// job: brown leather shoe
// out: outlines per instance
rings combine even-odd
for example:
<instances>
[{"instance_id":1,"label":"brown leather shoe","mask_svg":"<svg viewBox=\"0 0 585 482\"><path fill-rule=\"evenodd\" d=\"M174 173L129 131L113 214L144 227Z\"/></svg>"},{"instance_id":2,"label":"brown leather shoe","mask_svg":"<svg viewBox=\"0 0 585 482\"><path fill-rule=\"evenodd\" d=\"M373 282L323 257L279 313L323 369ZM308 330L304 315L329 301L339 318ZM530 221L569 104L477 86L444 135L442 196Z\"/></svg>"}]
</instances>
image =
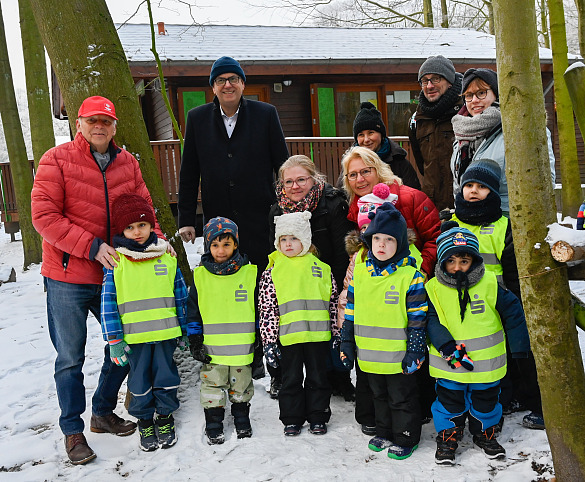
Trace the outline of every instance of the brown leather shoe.
<instances>
[{"instance_id":1,"label":"brown leather shoe","mask_svg":"<svg viewBox=\"0 0 585 482\"><path fill-rule=\"evenodd\" d=\"M89 446L83 433L79 433L71 435L65 435L65 446L68 457L72 464L77 465L85 464L97 457L96 455Z\"/></svg>"},{"instance_id":2,"label":"brown leather shoe","mask_svg":"<svg viewBox=\"0 0 585 482\"><path fill-rule=\"evenodd\" d=\"M136 423L129 421L123 419L114 413L103 416L97 416L92 414L90 425L90 431L97 433L110 433L119 436L126 436L135 432L137 426Z\"/></svg>"}]
</instances>

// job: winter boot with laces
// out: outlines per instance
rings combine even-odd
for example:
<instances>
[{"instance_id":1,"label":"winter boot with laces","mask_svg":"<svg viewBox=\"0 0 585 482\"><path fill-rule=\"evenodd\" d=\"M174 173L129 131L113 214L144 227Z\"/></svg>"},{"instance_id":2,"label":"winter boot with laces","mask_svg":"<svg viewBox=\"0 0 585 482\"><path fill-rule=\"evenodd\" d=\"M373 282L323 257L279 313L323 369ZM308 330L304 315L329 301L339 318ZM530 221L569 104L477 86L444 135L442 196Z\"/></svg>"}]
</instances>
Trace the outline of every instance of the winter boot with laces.
<instances>
[{"instance_id":1,"label":"winter boot with laces","mask_svg":"<svg viewBox=\"0 0 585 482\"><path fill-rule=\"evenodd\" d=\"M159 443L160 447L164 449L168 448L172 446L177 442L177 438L174 423L174 419L172 414L165 416L159 415L156 420L155 425L155 429Z\"/></svg>"},{"instance_id":2,"label":"winter boot with laces","mask_svg":"<svg viewBox=\"0 0 585 482\"><path fill-rule=\"evenodd\" d=\"M207 436L209 445L224 444L225 438L223 431L224 407L214 407L204 409L206 424L205 432Z\"/></svg>"},{"instance_id":3,"label":"winter boot with laces","mask_svg":"<svg viewBox=\"0 0 585 482\"><path fill-rule=\"evenodd\" d=\"M455 427L446 429L439 432L436 438L437 446L435 457L435 463L442 465L455 465L455 452L458 447L458 443L457 442L461 440L463 435L463 427Z\"/></svg>"},{"instance_id":4,"label":"winter boot with laces","mask_svg":"<svg viewBox=\"0 0 585 482\"><path fill-rule=\"evenodd\" d=\"M140 437L140 441L139 445L141 450L148 452L156 450L159 448L159 444L157 436L155 431L154 422L152 419L138 419L138 429Z\"/></svg>"},{"instance_id":5,"label":"winter boot with laces","mask_svg":"<svg viewBox=\"0 0 585 482\"><path fill-rule=\"evenodd\" d=\"M473 435L473 443L480 448L488 458L493 459L505 459L506 455L505 449L499 444L496 438L495 433L495 427L491 427L477 435Z\"/></svg>"},{"instance_id":6,"label":"winter boot with laces","mask_svg":"<svg viewBox=\"0 0 585 482\"><path fill-rule=\"evenodd\" d=\"M246 402L241 403L233 403L231 407L231 412L234 418L234 422L236 430L237 439L248 438L252 436L252 429L249 416L250 405Z\"/></svg>"},{"instance_id":7,"label":"winter boot with laces","mask_svg":"<svg viewBox=\"0 0 585 482\"><path fill-rule=\"evenodd\" d=\"M380 436L376 436L369 440L368 448L376 452L380 452L385 449L391 446L392 445L392 441L386 438Z\"/></svg>"}]
</instances>

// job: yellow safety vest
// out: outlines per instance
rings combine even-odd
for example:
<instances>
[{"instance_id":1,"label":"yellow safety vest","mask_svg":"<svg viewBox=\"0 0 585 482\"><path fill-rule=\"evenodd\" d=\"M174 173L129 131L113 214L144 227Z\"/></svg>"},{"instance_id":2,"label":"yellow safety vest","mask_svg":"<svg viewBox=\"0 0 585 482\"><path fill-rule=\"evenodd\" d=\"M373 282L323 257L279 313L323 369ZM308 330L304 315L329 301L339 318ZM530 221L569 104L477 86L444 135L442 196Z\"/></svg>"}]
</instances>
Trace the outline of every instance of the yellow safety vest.
<instances>
[{"instance_id":1,"label":"yellow safety vest","mask_svg":"<svg viewBox=\"0 0 585 482\"><path fill-rule=\"evenodd\" d=\"M503 216L494 223L486 225L472 225L461 221L455 215L451 218L461 226L472 232L478 238L480 254L483 258L486 270L494 273L501 284L504 285L503 280L503 268L500 261L505 245L505 237L509 219Z\"/></svg>"},{"instance_id":2,"label":"yellow safety vest","mask_svg":"<svg viewBox=\"0 0 585 482\"><path fill-rule=\"evenodd\" d=\"M197 290L198 303L203 323L204 344L211 359L211 363L232 366L242 366L252 364L255 338L255 315L254 292L256 284L257 268L254 264L243 265L236 273L228 275L217 275L210 272L202 265L194 269L194 283Z\"/></svg>"},{"instance_id":3,"label":"yellow safety vest","mask_svg":"<svg viewBox=\"0 0 585 482\"><path fill-rule=\"evenodd\" d=\"M470 288L469 293L471 300L468 304L463 322L461 320L459 302L457 289L443 285L435 278L431 279L425 286L428 295L435 308L441 324L447 328L455 340L457 344L464 343L468 354L474 364L474 371L469 371L462 367L455 369L450 368L447 361L440 356L437 348L430 346L430 375L437 378L442 378L464 383L489 383L502 379L506 372L506 353L505 336L500 316L495 308L497 299L498 285L495 274L486 271L480 282Z\"/></svg>"},{"instance_id":4,"label":"yellow safety vest","mask_svg":"<svg viewBox=\"0 0 585 482\"><path fill-rule=\"evenodd\" d=\"M365 372L379 374L393 374L402 372L402 361L406 352L407 339L406 330L408 322L406 307L406 295L417 269L409 266L400 267L394 272L388 276L371 276L365 263L356 264L353 277L354 291L354 334L357 347L357 356L360 368Z\"/></svg>"},{"instance_id":5,"label":"yellow safety vest","mask_svg":"<svg viewBox=\"0 0 585 482\"><path fill-rule=\"evenodd\" d=\"M303 256L290 258L276 250L269 255L270 262L269 266L273 264L272 276L279 308L280 319L279 334L280 343L285 346L300 343L328 341L331 339L331 322L329 308L332 289L331 270L329 266L310 253Z\"/></svg>"},{"instance_id":6,"label":"yellow safety vest","mask_svg":"<svg viewBox=\"0 0 585 482\"><path fill-rule=\"evenodd\" d=\"M166 253L159 257L140 261L132 261L120 252L120 261L113 271L116 288L118 308L124 331L124 341L129 344L145 343L172 339L183 335L176 314L174 283L177 266L177 259Z\"/></svg>"}]
</instances>

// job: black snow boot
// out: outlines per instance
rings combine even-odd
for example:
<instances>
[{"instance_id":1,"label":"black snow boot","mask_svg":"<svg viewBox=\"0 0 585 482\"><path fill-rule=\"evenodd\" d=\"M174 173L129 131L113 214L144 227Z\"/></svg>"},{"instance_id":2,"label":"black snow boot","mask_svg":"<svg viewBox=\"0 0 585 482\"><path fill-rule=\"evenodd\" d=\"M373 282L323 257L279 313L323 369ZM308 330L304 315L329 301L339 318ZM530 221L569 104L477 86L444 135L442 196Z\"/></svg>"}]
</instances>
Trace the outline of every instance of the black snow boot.
<instances>
[{"instance_id":1,"label":"black snow boot","mask_svg":"<svg viewBox=\"0 0 585 482\"><path fill-rule=\"evenodd\" d=\"M234 422L238 439L244 438L248 438L252 436L252 429L249 416L250 405L246 402L241 403L233 403L231 407L231 412L234 418Z\"/></svg>"},{"instance_id":2,"label":"black snow boot","mask_svg":"<svg viewBox=\"0 0 585 482\"><path fill-rule=\"evenodd\" d=\"M489 428L477 435L473 435L473 443L480 448L489 459L506 459L506 454L505 449L497 442L496 435L495 426Z\"/></svg>"},{"instance_id":3,"label":"black snow boot","mask_svg":"<svg viewBox=\"0 0 585 482\"><path fill-rule=\"evenodd\" d=\"M207 436L209 445L219 444L223 444L225 440L223 429L224 407L214 407L204 409L206 424L205 432Z\"/></svg>"},{"instance_id":4,"label":"black snow boot","mask_svg":"<svg viewBox=\"0 0 585 482\"><path fill-rule=\"evenodd\" d=\"M454 427L452 428L446 429L439 432L436 438L437 446L435 457L435 463L442 465L455 465L455 452L458 447L458 443L457 442L461 440L463 436L463 431L464 427Z\"/></svg>"}]
</instances>

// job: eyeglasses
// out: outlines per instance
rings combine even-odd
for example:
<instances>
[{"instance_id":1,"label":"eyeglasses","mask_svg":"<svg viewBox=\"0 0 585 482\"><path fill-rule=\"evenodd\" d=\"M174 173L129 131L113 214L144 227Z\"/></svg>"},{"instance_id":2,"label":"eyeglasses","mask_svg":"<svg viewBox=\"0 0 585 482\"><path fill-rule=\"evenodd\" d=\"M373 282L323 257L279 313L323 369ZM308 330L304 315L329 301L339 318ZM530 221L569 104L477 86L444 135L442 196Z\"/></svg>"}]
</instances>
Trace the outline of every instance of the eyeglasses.
<instances>
[{"instance_id":1,"label":"eyeglasses","mask_svg":"<svg viewBox=\"0 0 585 482\"><path fill-rule=\"evenodd\" d=\"M486 98L488 91L492 89L486 89L488 90L483 90L477 91L473 93L469 92L462 94L462 96L466 102L470 102L472 101L474 96L479 100Z\"/></svg>"},{"instance_id":2,"label":"eyeglasses","mask_svg":"<svg viewBox=\"0 0 585 482\"><path fill-rule=\"evenodd\" d=\"M422 78L418 83L422 86L420 87L425 87L429 82L435 85L439 83L440 83L443 78L440 76L436 76L436 75L429 78Z\"/></svg>"},{"instance_id":3,"label":"eyeglasses","mask_svg":"<svg viewBox=\"0 0 585 482\"><path fill-rule=\"evenodd\" d=\"M351 181L357 180L358 176L359 175L360 175L364 178L371 176L373 172L372 171L376 169L373 167L368 167L370 168L365 168L360 170L360 171L355 172L351 172L347 174L346 175L347 179Z\"/></svg>"},{"instance_id":4,"label":"eyeglasses","mask_svg":"<svg viewBox=\"0 0 585 482\"><path fill-rule=\"evenodd\" d=\"M300 187L304 187L307 183L312 177L308 176L310 177L300 177L296 179L288 179L283 181L283 184L286 189L288 189L292 188L295 183Z\"/></svg>"},{"instance_id":5,"label":"eyeglasses","mask_svg":"<svg viewBox=\"0 0 585 482\"><path fill-rule=\"evenodd\" d=\"M227 78L221 77L217 77L214 81L215 85L220 86L221 86L225 85L228 80L232 85L238 84L241 80L239 76L234 75Z\"/></svg>"}]
</instances>

